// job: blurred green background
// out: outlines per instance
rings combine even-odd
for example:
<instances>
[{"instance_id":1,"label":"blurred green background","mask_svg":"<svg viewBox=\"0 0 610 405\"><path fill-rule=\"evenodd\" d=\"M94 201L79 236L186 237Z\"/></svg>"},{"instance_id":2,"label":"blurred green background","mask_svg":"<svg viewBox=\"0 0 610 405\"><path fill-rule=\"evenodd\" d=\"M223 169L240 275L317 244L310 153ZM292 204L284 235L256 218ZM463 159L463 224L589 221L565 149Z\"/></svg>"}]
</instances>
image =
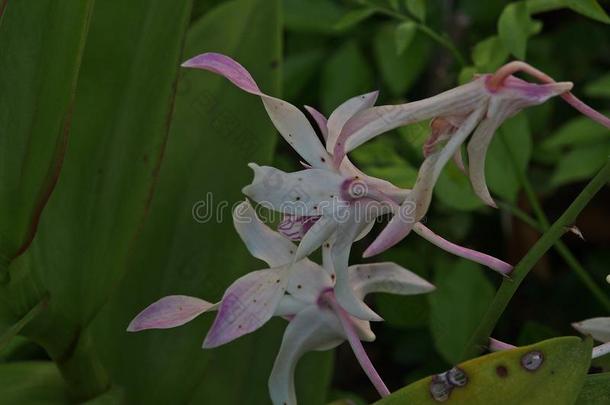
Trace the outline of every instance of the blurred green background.
<instances>
[{"instance_id":1,"label":"blurred green background","mask_svg":"<svg viewBox=\"0 0 610 405\"><path fill-rule=\"evenodd\" d=\"M216 350L204 351L199 347L214 316L208 314L182 328L127 335L126 324L144 307L165 294L189 294L215 301L236 277L263 266L248 255L225 212L224 220L199 223L193 219L192 207L212 192L214 206L243 199L240 190L252 178L246 163L272 164L288 171L299 170L298 157L276 134L260 102L212 74L178 68L186 58L208 51L223 52L246 66L263 90L299 106L310 105L327 114L347 98L379 88L379 104L400 103L430 96L470 79L475 72L491 72L510 59L524 59L559 80L573 80L575 93L600 111L610 112L610 34L607 1L533 0L515 2L467 0L231 0L129 0L0 0L0 207L4 214L0 220L0 404L44 404L93 399L99 403L170 404L268 404L267 380L285 322L275 319L257 332ZM465 175L450 162L442 173L425 223L436 232L454 241L516 264L552 220L559 216L610 154L610 134L556 99L511 118L496 135L487 157L487 180L500 209L485 207L476 198ZM392 260L436 283L438 290L429 296L401 297L378 295L371 302L387 322L373 326L379 339L366 347L391 390L454 365L501 282L497 275L445 253L412 235L381 258ZM496 330L495 337L518 345L572 333L570 322L610 313L609 288L604 279L610 271L610 192L607 187L589 205L576 223L585 239L569 233L538 264L514 298ZM299 365L297 387L300 404L323 404L339 398L351 398L358 403L375 400L376 394L345 344L334 352L309 353ZM398 129L355 150L351 156L363 171L406 187L413 186L429 127L424 123ZM352 260L357 261L372 236L356 244ZM610 369L607 359L595 365L597 371Z\"/></svg>"}]
</instances>

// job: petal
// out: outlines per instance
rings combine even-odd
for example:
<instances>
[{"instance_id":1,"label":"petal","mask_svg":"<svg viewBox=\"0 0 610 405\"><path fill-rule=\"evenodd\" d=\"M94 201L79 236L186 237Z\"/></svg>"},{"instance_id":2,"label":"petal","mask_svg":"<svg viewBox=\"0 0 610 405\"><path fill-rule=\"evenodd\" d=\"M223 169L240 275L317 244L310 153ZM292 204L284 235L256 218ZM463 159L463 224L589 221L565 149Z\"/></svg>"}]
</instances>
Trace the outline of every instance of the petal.
<instances>
[{"instance_id":1,"label":"petal","mask_svg":"<svg viewBox=\"0 0 610 405\"><path fill-rule=\"evenodd\" d=\"M345 339L337 330L328 326L328 323L338 323L338 319L328 311L321 311L315 306L311 306L296 315L289 323L284 334L281 346L273 367L269 380L269 389L271 398L274 405L296 405L297 401L294 380L294 374L298 361L306 352L314 350L327 350L337 346Z\"/></svg>"},{"instance_id":2,"label":"petal","mask_svg":"<svg viewBox=\"0 0 610 405\"><path fill-rule=\"evenodd\" d=\"M584 334L590 335L596 340L603 342L610 342L610 317L596 317L572 324L573 327L581 333Z\"/></svg>"},{"instance_id":3,"label":"petal","mask_svg":"<svg viewBox=\"0 0 610 405\"><path fill-rule=\"evenodd\" d=\"M233 212L233 220L235 228L251 254L255 257L264 261L271 267L277 267L292 262L296 246L280 234L274 231L264 224L258 217L254 209L248 201L244 201L235 208Z\"/></svg>"},{"instance_id":4,"label":"petal","mask_svg":"<svg viewBox=\"0 0 610 405\"><path fill-rule=\"evenodd\" d=\"M299 260L307 256L308 256L316 250L336 232L338 224L331 215L326 216L322 216L310 229L303 237L297 249L297 252L295 256L295 260Z\"/></svg>"},{"instance_id":5,"label":"petal","mask_svg":"<svg viewBox=\"0 0 610 405\"><path fill-rule=\"evenodd\" d=\"M235 281L227 290L224 295L218 310L218 314L203 344L203 348L211 348L219 346L257 329L267 322L277 309L280 300L284 295L289 274L284 268L276 269L262 270L249 273Z\"/></svg>"},{"instance_id":6,"label":"petal","mask_svg":"<svg viewBox=\"0 0 610 405\"><path fill-rule=\"evenodd\" d=\"M322 292L331 288L334 284L329 274L319 265L308 259L304 259L293 264L290 270L290 277L287 288L287 292L293 297L300 300L315 305Z\"/></svg>"},{"instance_id":7,"label":"petal","mask_svg":"<svg viewBox=\"0 0 610 405\"><path fill-rule=\"evenodd\" d=\"M228 56L216 53L204 53L186 61L181 66L207 70L222 75L239 88L249 93L260 96L270 118L277 129L287 142L313 167L330 167L329 155L324 148L304 114L291 104L261 92L251 75L243 66Z\"/></svg>"},{"instance_id":8,"label":"petal","mask_svg":"<svg viewBox=\"0 0 610 405\"><path fill-rule=\"evenodd\" d=\"M355 238L368 224L363 222L360 218L352 214L349 220L339 226L334 242L331 247L331 255L333 266L336 276L335 295L340 305L351 315L357 318L368 321L382 321L383 319L366 305L362 300L362 298L357 296L350 282L348 270L348 265L351 246Z\"/></svg>"},{"instance_id":9,"label":"petal","mask_svg":"<svg viewBox=\"0 0 610 405\"><path fill-rule=\"evenodd\" d=\"M297 216L318 216L336 209L340 202L341 186L345 179L340 175L328 170L316 169L310 169L289 173L267 166L259 166L251 162L248 166L254 170L254 178L251 184L243 188L242 192L260 205L287 214Z\"/></svg>"},{"instance_id":10,"label":"petal","mask_svg":"<svg viewBox=\"0 0 610 405\"><path fill-rule=\"evenodd\" d=\"M127 331L134 332L150 329L165 329L180 326L190 321L202 313L216 309L218 304L213 304L198 298L181 295L174 295L164 297L150 305L135 317L128 326Z\"/></svg>"},{"instance_id":11,"label":"petal","mask_svg":"<svg viewBox=\"0 0 610 405\"><path fill-rule=\"evenodd\" d=\"M333 111L328 120L328 131L329 135L326 144L326 149L329 153L333 153L336 141L345 123L357 113L374 105L378 96L378 91L374 91L369 93L354 97L348 100L343 103Z\"/></svg>"},{"instance_id":12,"label":"petal","mask_svg":"<svg viewBox=\"0 0 610 405\"><path fill-rule=\"evenodd\" d=\"M320 112L314 108L309 106L304 106L304 107L312 117L318 126L322 135L325 141L328 137L328 132L327 121L326 117Z\"/></svg>"},{"instance_id":13,"label":"petal","mask_svg":"<svg viewBox=\"0 0 610 405\"><path fill-rule=\"evenodd\" d=\"M346 177L351 177L353 178L358 177L371 188L374 188L384 194L398 202L403 201L411 190L407 189L402 189L385 180L370 176L360 170L352 163L348 157L345 157L342 162L339 171Z\"/></svg>"},{"instance_id":14,"label":"petal","mask_svg":"<svg viewBox=\"0 0 610 405\"><path fill-rule=\"evenodd\" d=\"M432 291L436 288L430 283L416 274L392 262L382 262L380 263L373 263L350 266L349 271L349 281L353 289L358 297L363 298L368 294L372 292L382 292L403 295L411 295L427 293Z\"/></svg>"},{"instance_id":15,"label":"petal","mask_svg":"<svg viewBox=\"0 0 610 405\"><path fill-rule=\"evenodd\" d=\"M425 99L400 105L392 105L369 108L356 114L345 123L335 145L333 152L333 159L337 167L347 153L376 136L395 128L439 116L452 115L466 115L485 102L489 97L483 77L435 96Z\"/></svg>"},{"instance_id":16,"label":"petal","mask_svg":"<svg viewBox=\"0 0 610 405\"><path fill-rule=\"evenodd\" d=\"M509 275L512 272L513 266L501 260L489 255L470 249L460 246L442 238L431 230L420 223L416 223L413 229L415 232L438 247L454 255L465 258L474 262L479 263L505 276Z\"/></svg>"},{"instance_id":17,"label":"petal","mask_svg":"<svg viewBox=\"0 0 610 405\"><path fill-rule=\"evenodd\" d=\"M394 216L386 227L364 253L364 257L369 257L382 252L397 243L408 235L414 225L421 220L426 213L429 206L435 184L444 166L476 126L483 114L484 109L480 108L473 112L469 116L450 138L446 145L439 151L426 158L420 168L416 184L403 203L399 211Z\"/></svg>"},{"instance_id":18,"label":"petal","mask_svg":"<svg viewBox=\"0 0 610 405\"><path fill-rule=\"evenodd\" d=\"M278 225L278 233L292 241L300 241L312 226L321 218L317 216L311 216L299 217L292 215L284 215L283 219Z\"/></svg>"},{"instance_id":19,"label":"petal","mask_svg":"<svg viewBox=\"0 0 610 405\"><path fill-rule=\"evenodd\" d=\"M469 175L472 186L475 193L484 203L495 208L497 207L487 187L485 177L485 159L488 148L496 131L502 123L507 117L503 114L496 114L496 115L486 117L479 125L469 142L467 148L469 163Z\"/></svg>"}]
</instances>

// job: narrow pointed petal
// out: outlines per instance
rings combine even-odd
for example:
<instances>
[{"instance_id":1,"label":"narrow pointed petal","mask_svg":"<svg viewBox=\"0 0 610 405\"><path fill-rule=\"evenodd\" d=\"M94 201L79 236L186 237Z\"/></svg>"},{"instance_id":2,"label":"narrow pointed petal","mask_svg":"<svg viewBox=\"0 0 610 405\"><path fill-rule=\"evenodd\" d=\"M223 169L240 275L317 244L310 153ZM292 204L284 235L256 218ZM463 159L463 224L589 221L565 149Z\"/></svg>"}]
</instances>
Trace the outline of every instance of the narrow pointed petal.
<instances>
[{"instance_id":1,"label":"narrow pointed petal","mask_svg":"<svg viewBox=\"0 0 610 405\"><path fill-rule=\"evenodd\" d=\"M314 108L309 106L304 106L304 107L312 117L318 126L322 135L324 140L327 141L328 135L327 118L320 112Z\"/></svg>"},{"instance_id":2,"label":"narrow pointed petal","mask_svg":"<svg viewBox=\"0 0 610 405\"><path fill-rule=\"evenodd\" d=\"M402 189L385 180L367 175L355 166L347 156L342 162L339 171L347 177L359 178L370 187L373 188L386 195L397 202L403 201L411 190L409 189Z\"/></svg>"},{"instance_id":3,"label":"narrow pointed petal","mask_svg":"<svg viewBox=\"0 0 610 405\"><path fill-rule=\"evenodd\" d=\"M335 167L339 165L347 153L371 139L379 135L395 128L439 116L450 115L465 115L474 110L489 98L483 78L478 78L466 84L429 98L400 105L392 105L369 108L355 115L345 123L335 145L333 156Z\"/></svg>"},{"instance_id":4,"label":"narrow pointed petal","mask_svg":"<svg viewBox=\"0 0 610 405\"><path fill-rule=\"evenodd\" d=\"M592 351L592 359L594 359L610 354L610 342L608 342L601 345L594 347Z\"/></svg>"},{"instance_id":5,"label":"narrow pointed petal","mask_svg":"<svg viewBox=\"0 0 610 405\"><path fill-rule=\"evenodd\" d=\"M326 148L329 153L333 153L336 141L345 123L357 113L374 105L378 96L378 91L374 91L369 93L354 97L346 101L336 108L330 116L328 122L328 129L329 135L326 144Z\"/></svg>"},{"instance_id":6,"label":"narrow pointed petal","mask_svg":"<svg viewBox=\"0 0 610 405\"><path fill-rule=\"evenodd\" d=\"M579 322L573 323L572 326L581 333L586 335L590 335L596 340L603 342L610 342L610 317L598 317L589 319Z\"/></svg>"},{"instance_id":7,"label":"narrow pointed petal","mask_svg":"<svg viewBox=\"0 0 610 405\"><path fill-rule=\"evenodd\" d=\"M298 247L294 260L297 261L302 259L308 256L321 246L325 242L326 242L337 229L338 224L333 218L332 216L323 216L315 223L303 237Z\"/></svg>"},{"instance_id":8,"label":"narrow pointed petal","mask_svg":"<svg viewBox=\"0 0 610 405\"><path fill-rule=\"evenodd\" d=\"M242 193L263 206L285 214L297 216L317 216L322 215L340 207L341 186L345 179L333 171L318 169L307 169L300 171L288 173L269 166L259 166L251 162L248 166L254 170L254 178L251 184L243 188Z\"/></svg>"},{"instance_id":9,"label":"narrow pointed petal","mask_svg":"<svg viewBox=\"0 0 610 405\"><path fill-rule=\"evenodd\" d=\"M268 384L271 398L274 405L296 405L297 401L294 380L294 375L297 364L302 355L309 351L318 350L327 350L337 346L344 340L343 336L333 328L328 327L327 323L335 323L339 320L333 319L335 315L327 311L320 311L317 307L313 306L297 314L290 322L284 334L281 346L273 367Z\"/></svg>"},{"instance_id":10,"label":"narrow pointed petal","mask_svg":"<svg viewBox=\"0 0 610 405\"><path fill-rule=\"evenodd\" d=\"M217 309L217 304L213 304L198 298L181 295L173 295L164 297L150 305L136 316L128 326L127 331L134 332L150 329L165 329L180 326L190 321L202 313Z\"/></svg>"},{"instance_id":11,"label":"narrow pointed petal","mask_svg":"<svg viewBox=\"0 0 610 405\"><path fill-rule=\"evenodd\" d=\"M324 148L304 114L291 104L280 99L267 95L261 91L248 71L236 61L225 55L217 53L205 53L188 60L181 66L206 70L222 75L239 88L251 94L260 96L270 118L277 129L284 138L311 166L321 168L330 167L329 155Z\"/></svg>"},{"instance_id":12,"label":"narrow pointed petal","mask_svg":"<svg viewBox=\"0 0 610 405\"><path fill-rule=\"evenodd\" d=\"M279 303L285 292L288 277L288 273L284 267L279 269L261 270L250 273L235 281L226 291L219 307L217 316L203 344L203 348L213 348L229 342L241 336L254 331L266 323L275 312Z\"/></svg>"},{"instance_id":13,"label":"narrow pointed petal","mask_svg":"<svg viewBox=\"0 0 610 405\"><path fill-rule=\"evenodd\" d=\"M401 207L386 227L364 253L364 257L370 257L384 251L406 237L414 225L422 219L428 209L435 184L444 166L476 126L483 114L484 109L480 108L470 114L460 127L451 137L445 146L439 151L426 158L420 169L414 188L407 196Z\"/></svg>"},{"instance_id":14,"label":"narrow pointed petal","mask_svg":"<svg viewBox=\"0 0 610 405\"><path fill-rule=\"evenodd\" d=\"M348 267L349 257L352 243L356 235L358 235L367 224L358 223L358 218L353 218L338 228L335 241L331 247L331 254L334 270L336 275L335 294L337 300L340 304L348 313L357 318L368 321L382 321L383 319L365 304L361 297L358 297L351 284Z\"/></svg>"},{"instance_id":15,"label":"narrow pointed petal","mask_svg":"<svg viewBox=\"0 0 610 405\"><path fill-rule=\"evenodd\" d=\"M469 164L469 177L475 194L486 204L497 209L497 206L490 193L486 184L485 173L485 163L487 151L495 133L499 127L506 118L505 114L496 114L485 118L479 125L470 140L467 148Z\"/></svg>"},{"instance_id":16,"label":"narrow pointed petal","mask_svg":"<svg viewBox=\"0 0 610 405\"><path fill-rule=\"evenodd\" d=\"M355 292L358 297L363 298L369 293L380 292L402 295L411 295L427 293L432 291L436 288L432 284L416 274L392 262L382 262L380 263L375 263L355 265L349 267L349 277L350 283Z\"/></svg>"},{"instance_id":17,"label":"narrow pointed petal","mask_svg":"<svg viewBox=\"0 0 610 405\"><path fill-rule=\"evenodd\" d=\"M463 159L462 155L462 151L460 147L458 149L454 155L453 158L454 163L455 163L458 168L462 173L466 174L466 170Z\"/></svg>"},{"instance_id":18,"label":"narrow pointed petal","mask_svg":"<svg viewBox=\"0 0 610 405\"><path fill-rule=\"evenodd\" d=\"M234 226L242 240L251 254L255 257L265 261L271 267L276 267L292 262L296 246L284 237L267 226L259 219L253 207L248 201L244 201L235 208L233 212L233 218Z\"/></svg>"},{"instance_id":19,"label":"narrow pointed petal","mask_svg":"<svg viewBox=\"0 0 610 405\"><path fill-rule=\"evenodd\" d=\"M420 223L417 223L413 228L415 232L436 246L448 252L457 256L462 257L490 268L506 277L512 272L513 266L501 260L489 255L457 245L443 238L436 234L431 230Z\"/></svg>"}]
</instances>

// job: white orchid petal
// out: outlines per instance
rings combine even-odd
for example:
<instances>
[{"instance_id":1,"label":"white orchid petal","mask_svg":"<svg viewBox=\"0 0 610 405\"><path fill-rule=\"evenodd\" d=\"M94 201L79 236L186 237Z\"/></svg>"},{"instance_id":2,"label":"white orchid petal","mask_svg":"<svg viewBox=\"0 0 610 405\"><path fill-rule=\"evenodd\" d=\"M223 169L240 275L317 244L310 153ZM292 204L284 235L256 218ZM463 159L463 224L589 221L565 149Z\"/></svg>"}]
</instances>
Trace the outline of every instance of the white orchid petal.
<instances>
[{"instance_id":1,"label":"white orchid petal","mask_svg":"<svg viewBox=\"0 0 610 405\"><path fill-rule=\"evenodd\" d=\"M206 70L222 75L239 88L251 94L260 96L270 118L277 129L284 138L311 166L322 168L329 167L330 162L329 155L324 148L304 114L290 103L263 93L247 70L237 62L229 57L218 53L204 53L188 60L181 66Z\"/></svg>"},{"instance_id":2,"label":"white orchid petal","mask_svg":"<svg viewBox=\"0 0 610 405\"><path fill-rule=\"evenodd\" d=\"M410 189L402 189L385 180L367 175L356 167L347 156L342 162L339 171L346 177L351 177L353 178L358 177L367 185L374 188L379 191L398 202L404 200L410 191Z\"/></svg>"},{"instance_id":3,"label":"white orchid petal","mask_svg":"<svg viewBox=\"0 0 610 405\"><path fill-rule=\"evenodd\" d=\"M483 78L478 78L466 84L426 99L399 105L380 106L367 109L355 115L345 123L333 151L333 157L337 166L342 160L345 154L378 135L398 127L439 116L452 115L465 115L481 106L489 97Z\"/></svg>"},{"instance_id":4,"label":"white orchid petal","mask_svg":"<svg viewBox=\"0 0 610 405\"><path fill-rule=\"evenodd\" d=\"M233 212L233 220L235 228L251 254L255 257L264 261L271 267L276 267L292 262L296 248L294 244L277 232L273 231L258 218L254 209L248 201L244 201L235 208Z\"/></svg>"},{"instance_id":5,"label":"white orchid petal","mask_svg":"<svg viewBox=\"0 0 610 405\"><path fill-rule=\"evenodd\" d=\"M267 322L275 312L281 299L284 295L289 274L285 268L253 271L235 281L225 292L218 310L218 314L203 344L203 348L213 348L231 341L241 336L254 331Z\"/></svg>"},{"instance_id":6,"label":"white orchid petal","mask_svg":"<svg viewBox=\"0 0 610 405\"><path fill-rule=\"evenodd\" d=\"M276 309L274 313L274 316L286 317L293 316L301 311L307 307L311 305L311 303L296 298L290 295L284 295L280 300Z\"/></svg>"},{"instance_id":7,"label":"white orchid petal","mask_svg":"<svg viewBox=\"0 0 610 405\"><path fill-rule=\"evenodd\" d=\"M332 288L334 283L328 273L325 272L322 267L308 259L304 259L292 264L290 271L291 273L287 288L287 292L296 299L315 304L323 291Z\"/></svg>"},{"instance_id":8,"label":"white orchid petal","mask_svg":"<svg viewBox=\"0 0 610 405\"><path fill-rule=\"evenodd\" d=\"M328 350L340 344L345 338L334 329L328 326L328 322L337 323L337 318L329 311L321 311L315 306L311 306L296 315L290 322L284 334L281 346L273 367L269 380L269 389L271 398L274 405L296 405L297 401L294 380L294 375L297 364L302 355L309 351L316 350Z\"/></svg>"},{"instance_id":9,"label":"white orchid petal","mask_svg":"<svg viewBox=\"0 0 610 405\"><path fill-rule=\"evenodd\" d=\"M309 106L305 106L305 108L312 117L318 126L322 135L325 141L328 137L328 132L327 121L326 117L320 112L314 108Z\"/></svg>"},{"instance_id":10,"label":"white orchid petal","mask_svg":"<svg viewBox=\"0 0 610 405\"><path fill-rule=\"evenodd\" d=\"M445 146L439 151L427 157L420 168L416 184L403 203L399 211L390 221L386 227L364 253L365 257L369 257L378 254L394 245L408 235L414 225L421 220L427 211L432 197L434 186L443 168L447 162L473 130L481 118L484 112L484 108L479 108L470 114L467 118L451 137Z\"/></svg>"},{"instance_id":11,"label":"white orchid petal","mask_svg":"<svg viewBox=\"0 0 610 405\"><path fill-rule=\"evenodd\" d=\"M338 224L331 215L327 216L323 216L309 229L300 242L295 256L295 260L300 260L305 257L308 256L321 246L324 242L328 240L337 229Z\"/></svg>"},{"instance_id":12,"label":"white orchid petal","mask_svg":"<svg viewBox=\"0 0 610 405\"><path fill-rule=\"evenodd\" d=\"M591 335L595 340L603 342L610 342L610 317L596 317L572 324L572 326L582 334Z\"/></svg>"},{"instance_id":13,"label":"white orchid petal","mask_svg":"<svg viewBox=\"0 0 610 405\"><path fill-rule=\"evenodd\" d=\"M213 304L195 297L180 295L173 295L164 297L150 305L142 311L132 320L127 329L130 332L134 332L151 329L165 329L180 326L190 321L202 313L215 310L219 304Z\"/></svg>"},{"instance_id":14,"label":"white orchid petal","mask_svg":"<svg viewBox=\"0 0 610 405\"><path fill-rule=\"evenodd\" d=\"M348 100L343 103L333 111L328 120L328 131L329 135L326 144L326 150L332 155L336 141L345 123L353 116L357 113L374 105L378 96L378 91L374 91L369 93L354 97Z\"/></svg>"},{"instance_id":15,"label":"white orchid petal","mask_svg":"<svg viewBox=\"0 0 610 405\"><path fill-rule=\"evenodd\" d=\"M331 255L334 269L336 276L335 295L340 305L351 315L357 318L368 321L382 321L383 319L365 304L360 297L357 296L350 282L348 271L348 265L351 246L355 237L360 233L367 224L359 221L361 218L352 215L350 219L340 226L336 234L335 240L331 247Z\"/></svg>"},{"instance_id":16,"label":"white orchid petal","mask_svg":"<svg viewBox=\"0 0 610 405\"><path fill-rule=\"evenodd\" d=\"M268 166L259 166L251 162L248 166L254 170L254 178L251 184L243 188L242 192L260 205L285 214L300 216L317 216L329 212L338 207L341 192L341 188L344 178L338 174L328 170L316 169L307 169L290 173Z\"/></svg>"},{"instance_id":17,"label":"white orchid petal","mask_svg":"<svg viewBox=\"0 0 610 405\"><path fill-rule=\"evenodd\" d=\"M374 292L383 292L401 295L411 295L427 293L432 291L436 288L432 284L416 274L392 262L375 263L355 265L349 267L349 281L356 294L362 299L368 294Z\"/></svg>"}]
</instances>

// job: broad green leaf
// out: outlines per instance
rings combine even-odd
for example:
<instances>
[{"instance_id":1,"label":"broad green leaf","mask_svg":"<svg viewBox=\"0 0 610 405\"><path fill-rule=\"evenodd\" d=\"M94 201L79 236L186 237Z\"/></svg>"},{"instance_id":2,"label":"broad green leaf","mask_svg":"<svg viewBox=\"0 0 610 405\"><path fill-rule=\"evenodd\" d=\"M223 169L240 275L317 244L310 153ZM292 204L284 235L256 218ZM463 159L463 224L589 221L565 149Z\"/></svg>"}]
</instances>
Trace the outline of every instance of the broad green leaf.
<instances>
[{"instance_id":1,"label":"broad green leaf","mask_svg":"<svg viewBox=\"0 0 610 405\"><path fill-rule=\"evenodd\" d=\"M461 69L461 70L458 76L458 83L460 84L464 84L471 81L478 72L477 68L473 66L466 66Z\"/></svg>"},{"instance_id":2,"label":"broad green leaf","mask_svg":"<svg viewBox=\"0 0 610 405\"><path fill-rule=\"evenodd\" d=\"M610 153L610 142L607 142L596 145L587 146L576 148L563 155L554 171L551 180L552 185L557 186L576 181L584 180L594 175L607 160Z\"/></svg>"},{"instance_id":3,"label":"broad green leaf","mask_svg":"<svg viewBox=\"0 0 610 405\"><path fill-rule=\"evenodd\" d=\"M333 54L326 62L323 69L321 81L321 103L324 111L332 111L339 105L348 99L357 95L374 90L372 87L372 72L357 42L353 41L349 41L337 49Z\"/></svg>"},{"instance_id":4,"label":"broad green leaf","mask_svg":"<svg viewBox=\"0 0 610 405\"><path fill-rule=\"evenodd\" d=\"M415 23L411 21L407 21L400 24L396 27L395 32L396 51L397 55L401 55L410 45L414 37L417 30L417 27Z\"/></svg>"},{"instance_id":5,"label":"broad green leaf","mask_svg":"<svg viewBox=\"0 0 610 405\"><path fill-rule=\"evenodd\" d=\"M263 404L269 402L267 380L287 322L276 318L258 331L217 349L203 350L201 344L214 316L207 314L180 328L129 334L124 331L130 320L147 305L165 295L185 293L216 302L232 282L243 274L265 267L250 256L233 228L231 210L234 203L243 199L240 189L251 181L252 174L246 163L269 164L278 138L259 98L240 91L226 80L212 73L198 70L183 70L180 76L171 131L148 221L143 226L140 237L133 247L128 262L131 270L123 280L119 289L93 325L98 349L114 380L124 388L128 403L174 403ZM232 56L248 69L263 91L279 96L281 34L282 30L279 2L266 0L241 0L226 3L211 11L193 25L187 36L184 58L212 50ZM307 373L307 382L297 381L297 393L302 404L322 404L330 369L330 353L316 353L305 358L298 367ZM199 222L193 218L192 209L199 201L209 202L211 220Z\"/></svg>"},{"instance_id":6,"label":"broad green leaf","mask_svg":"<svg viewBox=\"0 0 610 405\"><path fill-rule=\"evenodd\" d=\"M456 210L465 211L470 211L482 207L483 205L479 198L475 195L467 175L460 170L452 160L446 165L440 175L434 190L434 196L446 206Z\"/></svg>"},{"instance_id":7,"label":"broad green leaf","mask_svg":"<svg viewBox=\"0 0 610 405\"><path fill-rule=\"evenodd\" d=\"M512 350L493 353L457 365L463 377L459 381L465 381L464 386L454 386L448 390L444 390L448 397L442 401L433 400L430 387L441 387L440 383L432 384L434 377L427 377L410 385L375 403L376 405L433 404L437 403L484 405L499 403L508 404L541 405L547 404L566 405L574 404L583 385L590 361L591 351L591 341L572 337L563 337L548 340ZM531 370L526 369L523 364L527 356L539 352L542 356L542 363L528 363L539 367Z\"/></svg>"},{"instance_id":8,"label":"broad green leaf","mask_svg":"<svg viewBox=\"0 0 610 405\"><path fill-rule=\"evenodd\" d=\"M424 38L421 34L416 34L407 49L401 54L397 56L395 42L395 27L389 24L378 30L375 36L373 45L375 58L376 63L387 86L395 96L401 96L412 86L425 69L429 55L429 44L428 39Z\"/></svg>"},{"instance_id":9,"label":"broad green leaf","mask_svg":"<svg viewBox=\"0 0 610 405\"><path fill-rule=\"evenodd\" d=\"M296 98L314 77L319 75L321 63L324 59L326 53L321 49L314 49L291 55L291 57L285 59L283 66L283 70L282 87L285 98L289 100Z\"/></svg>"},{"instance_id":10,"label":"broad green leaf","mask_svg":"<svg viewBox=\"0 0 610 405\"><path fill-rule=\"evenodd\" d=\"M0 218L0 275L4 275L7 267L13 259L27 249L35 235L40 216L57 182L61 169L71 127L74 97L84 44L86 40L93 0L38 0L33 2L16 1L9 4L5 1L0 2L0 42L2 50L0 57L0 209L3 214Z\"/></svg>"},{"instance_id":11,"label":"broad green leaf","mask_svg":"<svg viewBox=\"0 0 610 405\"><path fill-rule=\"evenodd\" d=\"M610 24L610 18L606 12L599 3L598 0L565 0L569 8L576 12L595 20L608 24Z\"/></svg>"},{"instance_id":12,"label":"broad green leaf","mask_svg":"<svg viewBox=\"0 0 610 405\"><path fill-rule=\"evenodd\" d=\"M488 280L482 267L474 263L464 260L439 260L437 265L434 284L438 288L428 295L430 302L430 326L436 348L446 361L453 364L458 362L463 349L485 313L494 296L494 288Z\"/></svg>"},{"instance_id":13,"label":"broad green leaf","mask_svg":"<svg viewBox=\"0 0 610 405\"><path fill-rule=\"evenodd\" d=\"M301 0L282 0L283 6L285 26L287 30L302 33L310 33L337 34L334 25L344 16L345 10L335 2L331 0L309 0L305 2Z\"/></svg>"},{"instance_id":14,"label":"broad green leaf","mask_svg":"<svg viewBox=\"0 0 610 405\"><path fill-rule=\"evenodd\" d=\"M489 148L486 159L486 177L488 186L492 193L509 202L516 202L517 194L521 187L518 176L515 170L526 171L532 152L532 139L528 121L525 114L519 114L504 123L494 136Z\"/></svg>"},{"instance_id":15,"label":"broad green leaf","mask_svg":"<svg viewBox=\"0 0 610 405\"><path fill-rule=\"evenodd\" d=\"M363 171L369 175L387 180L400 187L411 188L415 181L417 174L417 169L412 166L397 153L395 145L391 142L390 138L385 137L381 137L371 142L369 142L353 151L351 155L356 163Z\"/></svg>"},{"instance_id":16,"label":"broad green leaf","mask_svg":"<svg viewBox=\"0 0 610 405\"><path fill-rule=\"evenodd\" d=\"M360 9L351 10L347 13L338 21L334 24L334 28L339 31L347 30L357 25L367 19L371 16L376 12L374 8L362 8Z\"/></svg>"},{"instance_id":17,"label":"broad green leaf","mask_svg":"<svg viewBox=\"0 0 610 405\"><path fill-rule=\"evenodd\" d=\"M587 84L584 89L584 93L588 96L591 97L610 98L610 74L605 74L594 81Z\"/></svg>"},{"instance_id":18,"label":"broad green leaf","mask_svg":"<svg viewBox=\"0 0 610 405\"><path fill-rule=\"evenodd\" d=\"M605 405L610 403L610 373L587 375L585 379L584 384L580 392L576 401L576 405Z\"/></svg>"},{"instance_id":19,"label":"broad green leaf","mask_svg":"<svg viewBox=\"0 0 610 405\"><path fill-rule=\"evenodd\" d=\"M502 41L498 36L492 36L476 44L472 51L472 59L476 67L478 72L482 73L487 72L492 72L498 69L508 59L509 53Z\"/></svg>"},{"instance_id":20,"label":"broad green leaf","mask_svg":"<svg viewBox=\"0 0 610 405\"><path fill-rule=\"evenodd\" d=\"M3 382L0 385L0 403L5 404L52 405L64 405L69 403L64 382L55 364L51 362L36 361L34 362L20 362L0 364L0 380Z\"/></svg>"},{"instance_id":21,"label":"broad green leaf","mask_svg":"<svg viewBox=\"0 0 610 405\"><path fill-rule=\"evenodd\" d=\"M522 1L509 3L504 9L498 20L498 32L500 38L508 50L515 56L520 59L525 59L527 40L529 35L531 22L526 3Z\"/></svg>"},{"instance_id":22,"label":"broad green leaf","mask_svg":"<svg viewBox=\"0 0 610 405\"><path fill-rule=\"evenodd\" d=\"M570 120L564 124L550 136L545 138L541 143L539 147L542 152L546 153L559 151L563 148L568 147L574 147L595 145L610 140L610 136L607 129L587 117L578 117Z\"/></svg>"},{"instance_id":23,"label":"broad green leaf","mask_svg":"<svg viewBox=\"0 0 610 405\"><path fill-rule=\"evenodd\" d=\"M408 11L419 20L424 21L426 16L427 0L405 0L405 5Z\"/></svg>"},{"instance_id":24,"label":"broad green leaf","mask_svg":"<svg viewBox=\"0 0 610 405\"><path fill-rule=\"evenodd\" d=\"M2 352L11 342L22 330L22 329L45 309L48 304L48 297L45 297L37 304L19 320L15 323L7 328L6 329L0 328L0 352Z\"/></svg>"}]
</instances>

